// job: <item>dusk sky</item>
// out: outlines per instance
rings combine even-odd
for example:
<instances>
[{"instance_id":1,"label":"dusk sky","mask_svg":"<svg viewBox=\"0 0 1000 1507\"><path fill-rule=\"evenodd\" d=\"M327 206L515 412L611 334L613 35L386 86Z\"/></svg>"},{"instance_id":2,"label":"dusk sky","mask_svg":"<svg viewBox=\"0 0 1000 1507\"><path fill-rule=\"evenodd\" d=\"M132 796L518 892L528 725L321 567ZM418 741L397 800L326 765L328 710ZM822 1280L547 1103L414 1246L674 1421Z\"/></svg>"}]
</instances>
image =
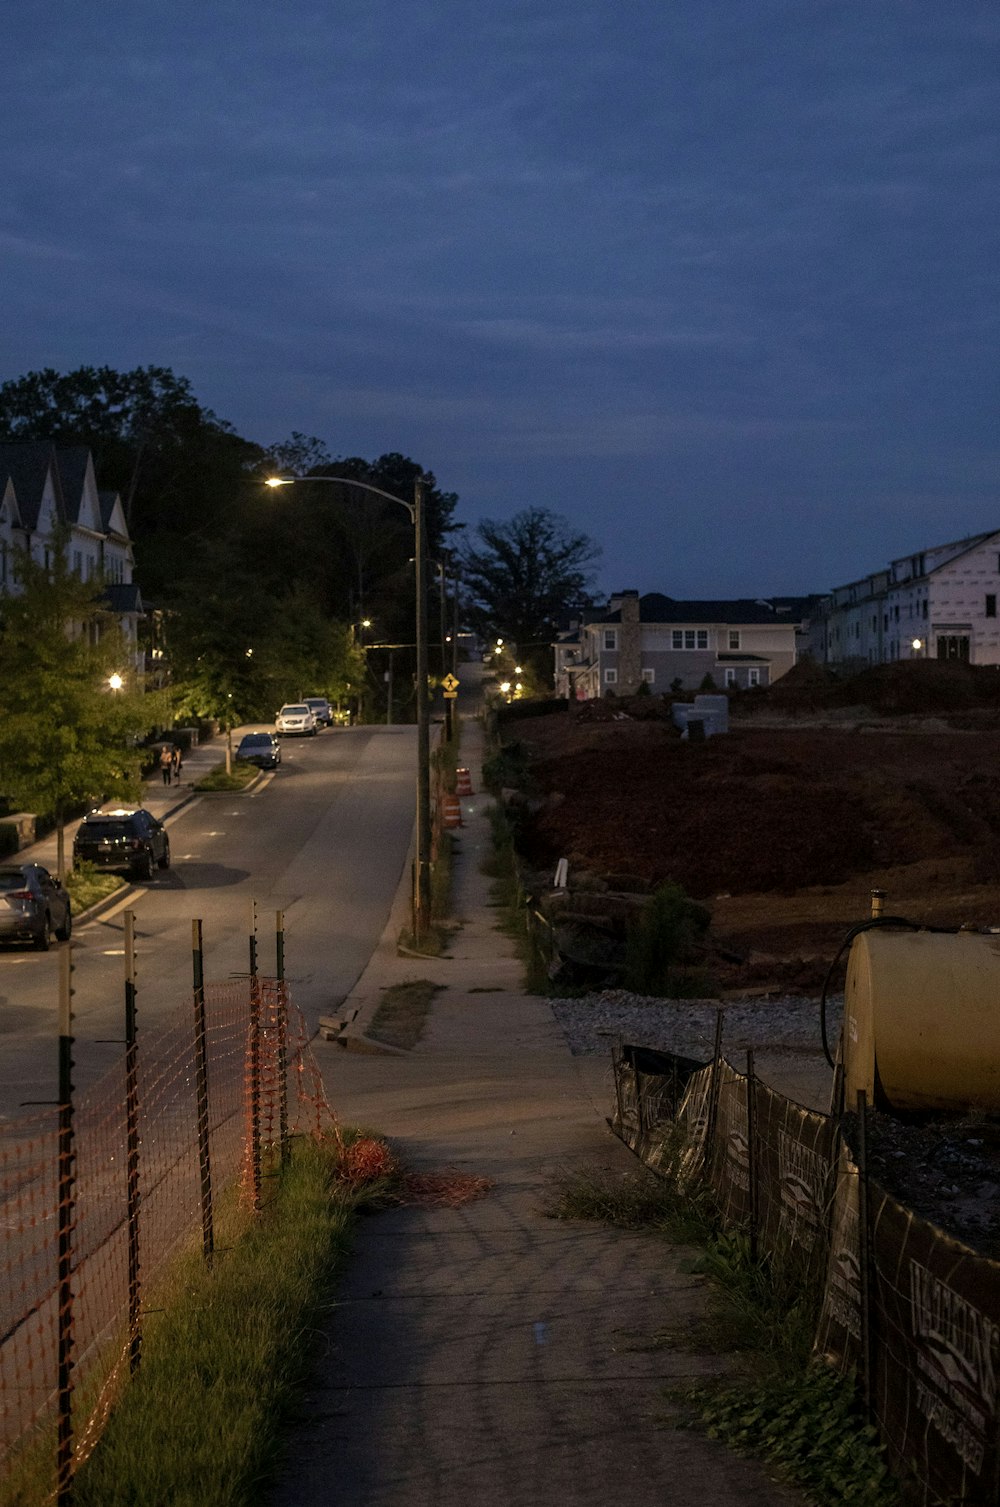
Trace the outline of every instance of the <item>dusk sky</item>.
<instances>
[{"instance_id":1,"label":"dusk sky","mask_svg":"<svg viewBox=\"0 0 1000 1507\"><path fill-rule=\"evenodd\" d=\"M321 437L335 454L408 453L460 496L459 520L504 519L531 504L555 510L603 547L597 585L696 597L806 593L851 580L915 549L999 527L1000 7L987 0L473 0L84 0L21 0L4 8L1 381L43 367L164 365L189 379L200 402L264 445L298 430Z\"/></svg>"}]
</instances>

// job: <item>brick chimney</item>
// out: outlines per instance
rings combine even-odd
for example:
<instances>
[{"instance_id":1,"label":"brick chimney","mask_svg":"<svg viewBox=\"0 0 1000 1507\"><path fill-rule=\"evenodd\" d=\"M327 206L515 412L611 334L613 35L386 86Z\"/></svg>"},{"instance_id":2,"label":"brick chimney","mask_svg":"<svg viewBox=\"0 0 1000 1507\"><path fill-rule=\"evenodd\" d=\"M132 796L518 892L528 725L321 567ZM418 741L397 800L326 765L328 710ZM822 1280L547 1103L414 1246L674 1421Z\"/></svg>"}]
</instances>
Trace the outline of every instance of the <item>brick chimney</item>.
<instances>
[{"instance_id":1,"label":"brick chimney","mask_svg":"<svg viewBox=\"0 0 1000 1507\"><path fill-rule=\"evenodd\" d=\"M611 598L611 608L620 612L618 675L618 694L634 694L641 683L641 637L639 592L633 589L619 593Z\"/></svg>"}]
</instances>

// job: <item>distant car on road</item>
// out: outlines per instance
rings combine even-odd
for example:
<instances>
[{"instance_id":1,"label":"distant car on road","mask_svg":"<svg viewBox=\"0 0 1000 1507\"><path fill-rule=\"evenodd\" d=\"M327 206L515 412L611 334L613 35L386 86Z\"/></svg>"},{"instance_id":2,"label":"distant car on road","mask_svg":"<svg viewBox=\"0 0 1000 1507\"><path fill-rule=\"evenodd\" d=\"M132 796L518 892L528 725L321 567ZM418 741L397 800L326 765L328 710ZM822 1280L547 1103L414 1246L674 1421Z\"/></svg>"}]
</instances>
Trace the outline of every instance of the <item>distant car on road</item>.
<instances>
[{"instance_id":1,"label":"distant car on road","mask_svg":"<svg viewBox=\"0 0 1000 1507\"><path fill-rule=\"evenodd\" d=\"M0 865L0 942L26 941L42 952L49 948L53 934L60 940L68 940L72 931L71 898L59 882L41 865L28 863Z\"/></svg>"},{"instance_id":2,"label":"distant car on road","mask_svg":"<svg viewBox=\"0 0 1000 1507\"><path fill-rule=\"evenodd\" d=\"M155 867L166 870L170 865L169 839L163 824L144 808L122 808L110 811L94 811L84 818L73 841L73 863L89 862L98 867L124 873L135 879L152 879Z\"/></svg>"},{"instance_id":3,"label":"distant car on road","mask_svg":"<svg viewBox=\"0 0 1000 1507\"><path fill-rule=\"evenodd\" d=\"M326 698L318 697L303 697L304 704L312 710L319 726L328 727L332 725L333 715L330 703Z\"/></svg>"},{"instance_id":4,"label":"distant car on road","mask_svg":"<svg viewBox=\"0 0 1000 1507\"><path fill-rule=\"evenodd\" d=\"M275 768L281 763L281 746L276 734L267 731L250 733L243 736L236 751L236 760L256 765L261 768Z\"/></svg>"},{"instance_id":5,"label":"distant car on road","mask_svg":"<svg viewBox=\"0 0 1000 1507\"><path fill-rule=\"evenodd\" d=\"M303 703L283 705L275 716L276 732L291 735L315 736L318 730L315 715L309 706Z\"/></svg>"}]
</instances>

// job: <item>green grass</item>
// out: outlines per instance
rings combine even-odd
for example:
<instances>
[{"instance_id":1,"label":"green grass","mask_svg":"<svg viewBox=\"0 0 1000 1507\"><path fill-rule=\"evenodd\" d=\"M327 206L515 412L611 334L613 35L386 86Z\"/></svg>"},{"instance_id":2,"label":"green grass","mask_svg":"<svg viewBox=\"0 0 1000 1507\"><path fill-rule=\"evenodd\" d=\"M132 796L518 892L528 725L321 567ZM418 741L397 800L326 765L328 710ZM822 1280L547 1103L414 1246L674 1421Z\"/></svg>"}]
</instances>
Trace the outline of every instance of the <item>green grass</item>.
<instances>
[{"instance_id":1,"label":"green grass","mask_svg":"<svg viewBox=\"0 0 1000 1507\"><path fill-rule=\"evenodd\" d=\"M309 1338L328 1304L331 1276L346 1252L358 1198L335 1180L336 1145L297 1144L288 1174L273 1183L273 1193L257 1221L233 1214L219 1242L214 1268L206 1271L199 1249L182 1258L172 1269L168 1291L149 1296L148 1303L165 1311L147 1317L141 1371L122 1396L95 1451L77 1476L76 1507L200 1507L246 1507L256 1502L279 1457L282 1425L308 1372L313 1347Z\"/></svg>"},{"instance_id":2,"label":"green grass","mask_svg":"<svg viewBox=\"0 0 1000 1507\"><path fill-rule=\"evenodd\" d=\"M421 979L390 986L382 991L382 997L367 1032L369 1036L386 1044L402 1049L412 1049L422 1038L434 996L445 986Z\"/></svg>"},{"instance_id":3,"label":"green grass","mask_svg":"<svg viewBox=\"0 0 1000 1507\"><path fill-rule=\"evenodd\" d=\"M65 886L70 895L74 917L118 890L124 887L127 881L123 876L98 870L94 864L84 862L76 865L65 881Z\"/></svg>"},{"instance_id":4,"label":"green grass","mask_svg":"<svg viewBox=\"0 0 1000 1507\"><path fill-rule=\"evenodd\" d=\"M863 1414L852 1377L839 1375L812 1358L816 1297L802 1284L794 1259L752 1258L749 1237L740 1230L723 1231L711 1192L704 1185L683 1185L642 1168L623 1176L585 1170L560 1179L548 1214L555 1218L595 1219L624 1230L650 1229L668 1240L701 1247L688 1267L709 1278L705 1316L683 1336L683 1343L739 1356L736 1375L668 1391L672 1425L700 1429L739 1452L765 1459L820 1507L894 1507L900 1496L873 1428ZM655 1334L652 1343L663 1343L663 1335Z\"/></svg>"},{"instance_id":5,"label":"green grass","mask_svg":"<svg viewBox=\"0 0 1000 1507\"><path fill-rule=\"evenodd\" d=\"M217 765L194 784L194 789L201 792L224 791L240 791L250 784L261 773L256 766L240 762L234 759L231 768L232 773L227 774L224 762Z\"/></svg>"}]
</instances>

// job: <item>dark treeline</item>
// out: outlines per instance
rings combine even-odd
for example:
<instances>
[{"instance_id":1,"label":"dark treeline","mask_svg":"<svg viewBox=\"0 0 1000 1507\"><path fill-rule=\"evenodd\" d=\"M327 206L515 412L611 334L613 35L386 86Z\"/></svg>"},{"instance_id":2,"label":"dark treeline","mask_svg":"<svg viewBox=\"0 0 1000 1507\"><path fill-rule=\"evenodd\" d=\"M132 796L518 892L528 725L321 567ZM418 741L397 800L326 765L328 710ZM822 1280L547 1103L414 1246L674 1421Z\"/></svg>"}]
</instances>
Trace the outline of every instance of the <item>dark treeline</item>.
<instances>
[{"instance_id":1,"label":"dark treeline","mask_svg":"<svg viewBox=\"0 0 1000 1507\"><path fill-rule=\"evenodd\" d=\"M334 476L362 480L410 503L416 477L425 474L428 553L436 562L449 559L457 495L442 491L420 464L399 453L388 453L372 460L334 455L320 439L297 433L268 447L250 440L197 401L187 380L166 368L148 367L126 372L86 367L67 373L37 371L0 385L0 440L87 446L92 451L99 487L121 493L134 545L137 578L147 605L157 609L181 713L269 719L280 701L315 692L377 712L388 650L370 650L366 659L359 646L359 624L368 618L367 643L394 645L395 716L407 715L412 698L413 640L413 530L404 509L358 490L324 483L269 490L263 480L271 474Z\"/></svg>"}]
</instances>

